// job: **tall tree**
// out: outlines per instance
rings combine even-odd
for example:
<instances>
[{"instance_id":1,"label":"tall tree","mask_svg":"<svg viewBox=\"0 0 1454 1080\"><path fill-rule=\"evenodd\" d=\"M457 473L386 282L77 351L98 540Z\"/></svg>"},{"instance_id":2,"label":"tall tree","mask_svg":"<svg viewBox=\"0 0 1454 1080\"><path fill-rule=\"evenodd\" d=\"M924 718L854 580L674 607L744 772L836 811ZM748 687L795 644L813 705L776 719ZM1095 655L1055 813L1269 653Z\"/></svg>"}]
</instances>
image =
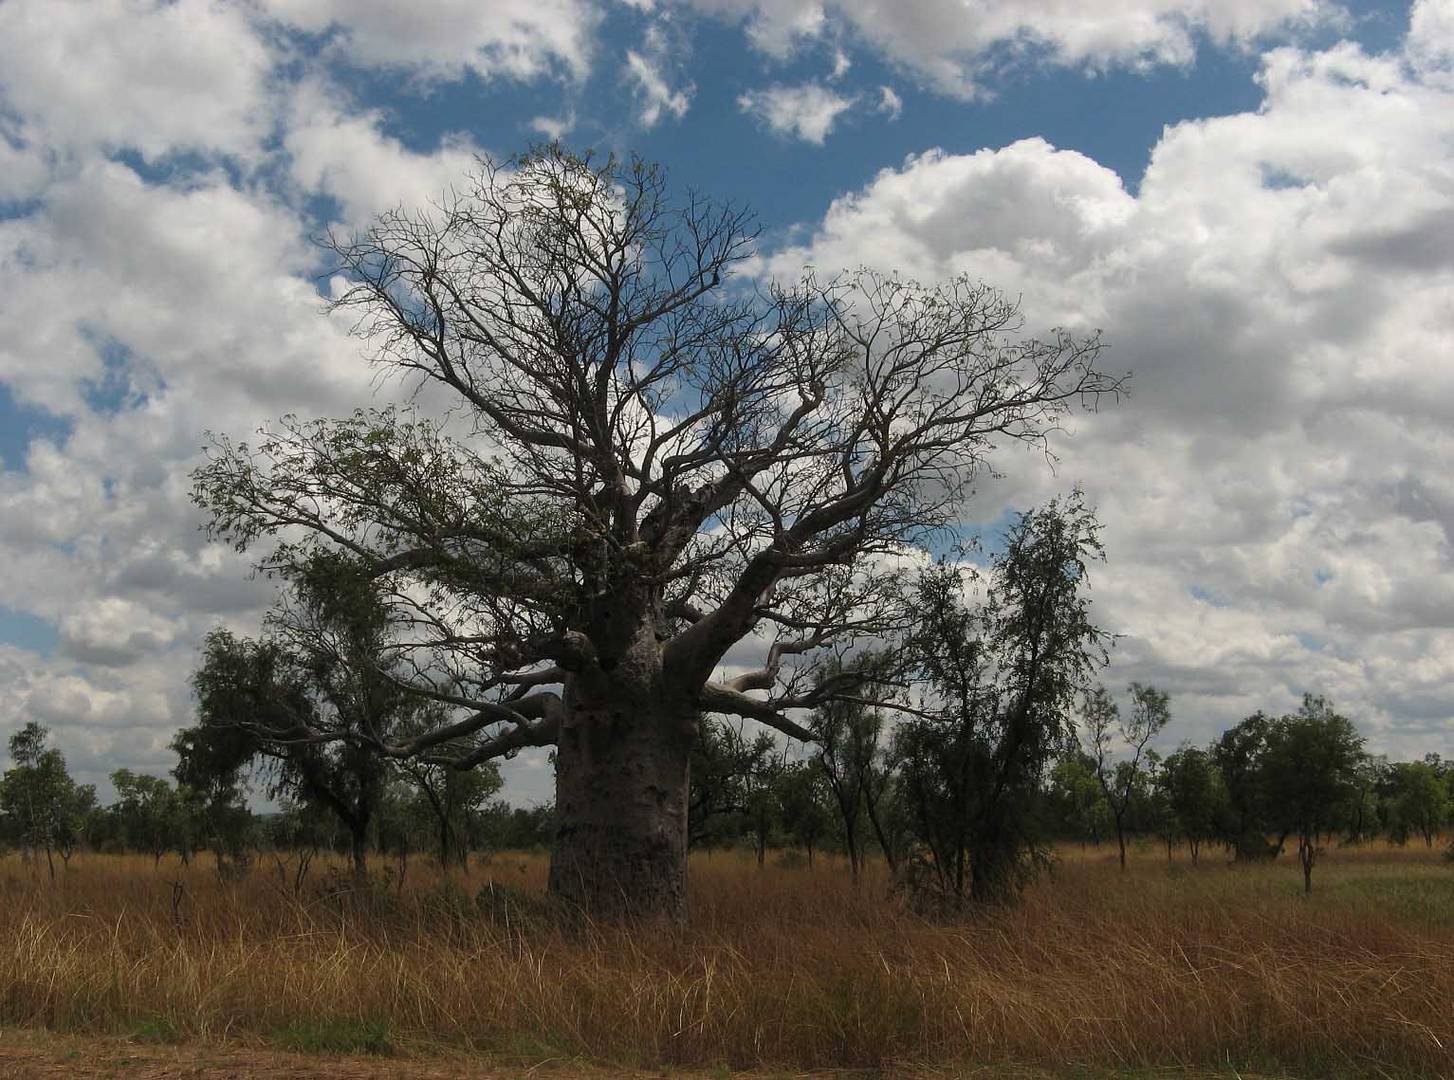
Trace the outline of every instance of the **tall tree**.
<instances>
[{"instance_id":1,"label":"tall tree","mask_svg":"<svg viewBox=\"0 0 1454 1080\"><path fill-rule=\"evenodd\" d=\"M1095 762L1096 773L1110 811L1117 838L1121 870L1126 870L1126 838L1129 813L1145 789L1147 780L1145 757L1149 743L1170 722L1169 695L1149 685L1133 682L1129 686L1131 705L1129 718L1123 718L1119 708L1104 687L1097 687L1087 695L1083 713L1090 753ZM1117 740L1130 756L1118 761L1114 757Z\"/></svg>"},{"instance_id":2,"label":"tall tree","mask_svg":"<svg viewBox=\"0 0 1454 1080\"><path fill-rule=\"evenodd\" d=\"M917 590L917 622L909 638L909 650L927 693L918 710L897 730L900 788L909 807L912 832L925 856L921 878L941 902L1008 900L1016 894L1044 845L1034 804L1049 763L1073 741L1072 703L1105 658L1106 635L1093 624L1086 592L1088 563L1101 556L1098 523L1078 494L1020 515L1007 533L1003 550L993 558L984 603L966 603L964 570L945 563L922 575Z\"/></svg>"},{"instance_id":3,"label":"tall tree","mask_svg":"<svg viewBox=\"0 0 1454 1080\"><path fill-rule=\"evenodd\" d=\"M1349 720L1335 712L1330 702L1324 697L1306 694L1298 712L1274 722L1268 732L1262 763L1262 776L1272 815L1286 833L1297 834L1299 859L1304 874L1305 892L1311 892L1313 870L1318 852L1317 841L1335 826L1346 813L1348 801L1356 788L1356 771L1363 757L1363 740Z\"/></svg>"},{"instance_id":4,"label":"tall tree","mask_svg":"<svg viewBox=\"0 0 1454 1080\"><path fill-rule=\"evenodd\" d=\"M933 287L867 273L753 289L732 284L733 271L754 254L755 227L746 212L690 194L674 200L661 169L638 160L596 159L549 146L505 164L487 163L438 208L386 214L361 235L330 241L345 284L333 306L353 320L381 365L451 400L438 421L387 410L310 423L287 417L252 446L219 439L195 477L195 497L211 515L214 533L244 548L274 539L262 565L285 569L317 549L346 551L382 583L416 633L397 647L411 662L410 687L470 713L408 738L384 740L383 754L410 758L470 738L451 760L464 767L528 746L556 747L557 827L549 886L600 914L684 912L688 758L704 710L752 718L799 739L810 735L790 714L820 704L831 692L812 677L814 656L873 630L870 619L894 575L869 557L900 550L963 518L962 503L1002 441L1041 445L1068 413L1120 388L1096 367L1100 342L1055 331L1044 340L1020 338L1016 306L991 289L959 278ZM762 665L730 679L717 676L727 651L756 632L768 638ZM310 729L309 738L349 741L351 732Z\"/></svg>"}]
</instances>

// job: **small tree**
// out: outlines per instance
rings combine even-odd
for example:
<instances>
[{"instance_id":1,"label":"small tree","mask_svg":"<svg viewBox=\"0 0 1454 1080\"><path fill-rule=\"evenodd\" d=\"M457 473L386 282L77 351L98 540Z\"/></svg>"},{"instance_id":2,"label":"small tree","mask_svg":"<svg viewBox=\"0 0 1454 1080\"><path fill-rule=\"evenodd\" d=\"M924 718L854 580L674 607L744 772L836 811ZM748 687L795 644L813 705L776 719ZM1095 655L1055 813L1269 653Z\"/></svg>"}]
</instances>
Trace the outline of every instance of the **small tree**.
<instances>
[{"instance_id":1,"label":"small tree","mask_svg":"<svg viewBox=\"0 0 1454 1080\"><path fill-rule=\"evenodd\" d=\"M235 771L248 761L259 761L268 769L272 793L311 802L337 816L351 836L350 853L355 875L365 874L370 829L392 771L391 756L382 750L389 740L405 739L422 730L437 730L444 705L405 690L385 658L392 630L387 609L374 583L344 558L318 553L298 567L287 598L268 615L266 637L246 640L219 628L206 638L202 663L192 679L199 703L199 723L191 738L197 744L221 741L239 757L228 765Z\"/></svg>"},{"instance_id":2,"label":"small tree","mask_svg":"<svg viewBox=\"0 0 1454 1080\"><path fill-rule=\"evenodd\" d=\"M1285 840L1285 833L1274 843L1269 843L1268 832L1274 828L1265 781L1263 763L1268 737L1275 721L1260 710L1223 732L1210 748L1209 755L1218 772L1225 797L1222 803L1218 831L1226 845L1232 848L1238 861L1270 859L1279 853Z\"/></svg>"},{"instance_id":3,"label":"small tree","mask_svg":"<svg viewBox=\"0 0 1454 1080\"><path fill-rule=\"evenodd\" d=\"M67 864L83 829L86 815L95 804L95 790L89 785L77 785L69 775L63 753L48 745L49 731L31 720L9 738L8 747L12 765L0 780L0 810L10 819L27 856L39 848L45 852L50 878L55 878L54 856L59 853Z\"/></svg>"},{"instance_id":4,"label":"small tree","mask_svg":"<svg viewBox=\"0 0 1454 1080\"><path fill-rule=\"evenodd\" d=\"M1218 817L1224 797L1218 775L1207 752L1192 746L1184 745L1165 759L1158 773L1157 786L1164 793L1169 809L1189 847L1193 864L1197 863L1202 844L1216 835Z\"/></svg>"},{"instance_id":5,"label":"small tree","mask_svg":"<svg viewBox=\"0 0 1454 1080\"><path fill-rule=\"evenodd\" d=\"M831 828L832 818L826 779L822 769L810 760L787 763L779 782L779 805L783 825L790 839L804 847L810 868L814 865L816 851Z\"/></svg>"},{"instance_id":6,"label":"small tree","mask_svg":"<svg viewBox=\"0 0 1454 1080\"><path fill-rule=\"evenodd\" d=\"M1428 761L1394 763L1389 768L1388 777L1390 812L1394 825L1392 832L1415 832L1422 836L1427 846L1432 848L1435 838L1449 819L1451 811L1451 798L1449 786L1436 763Z\"/></svg>"},{"instance_id":7,"label":"small tree","mask_svg":"<svg viewBox=\"0 0 1454 1080\"><path fill-rule=\"evenodd\" d=\"M1299 860L1304 876L1305 892L1310 893L1318 839L1336 826L1346 813L1347 804L1356 787L1356 772L1363 755L1363 740L1349 720L1335 712L1327 698L1306 694L1298 712L1275 721L1269 728L1261 768L1272 816L1286 832L1298 835Z\"/></svg>"},{"instance_id":8,"label":"small tree","mask_svg":"<svg viewBox=\"0 0 1454 1080\"><path fill-rule=\"evenodd\" d=\"M1096 774L1094 760L1077 748L1057 762L1051 770L1046 791L1046 804L1055 828L1062 837L1077 840L1083 847L1087 842L1097 844L1113 831L1109 810Z\"/></svg>"},{"instance_id":9,"label":"small tree","mask_svg":"<svg viewBox=\"0 0 1454 1080\"><path fill-rule=\"evenodd\" d=\"M688 841L691 846L710 846L740 838L746 822L749 780L762 766L763 761L776 751L776 745L769 732L761 731L751 738L747 737L741 727L710 716L701 719L699 734L691 755L688 818Z\"/></svg>"},{"instance_id":10,"label":"small tree","mask_svg":"<svg viewBox=\"0 0 1454 1080\"><path fill-rule=\"evenodd\" d=\"M896 853L883 821L883 797L889 786L892 764L886 740L886 718L879 703L870 698L835 701L816 710L810 728L819 749L816 758L838 814L854 884L860 882L865 853L863 826L865 817L875 833L892 872ZM854 660L855 668L875 671L874 680L881 679L887 667L883 656L865 655Z\"/></svg>"},{"instance_id":11,"label":"small tree","mask_svg":"<svg viewBox=\"0 0 1454 1080\"><path fill-rule=\"evenodd\" d=\"M924 861L921 884L933 883L938 902L956 905L968 898L981 902L1012 899L1043 850L1035 804L1048 763L1073 740L1072 703L1104 658L1106 635L1092 624L1086 592L1088 562L1101 556L1098 522L1076 495L1020 515L1008 532L1003 551L993 559L985 602L973 607L964 600L965 576L960 568L942 564L921 576L915 606L918 616L908 650L927 691L917 711L899 729L896 740L901 767L900 787Z\"/></svg>"},{"instance_id":12,"label":"small tree","mask_svg":"<svg viewBox=\"0 0 1454 1080\"><path fill-rule=\"evenodd\" d=\"M504 784L498 766L492 762L472 770L457 770L443 765L409 761L401 765L400 772L412 790L416 816L426 816L437 835L437 854L441 867L466 864L469 850L482 834L481 813Z\"/></svg>"},{"instance_id":13,"label":"small tree","mask_svg":"<svg viewBox=\"0 0 1454 1080\"><path fill-rule=\"evenodd\" d=\"M175 790L166 780L145 774L136 774L126 769L118 769L110 775L117 798L111 809L119 824L124 843L133 850L150 854L158 866L163 855L179 848L182 809Z\"/></svg>"},{"instance_id":14,"label":"small tree","mask_svg":"<svg viewBox=\"0 0 1454 1080\"><path fill-rule=\"evenodd\" d=\"M1119 708L1102 685L1087 694L1083 713L1091 755L1094 759L1096 773L1110 811L1117 839L1121 870L1126 870L1126 840L1128 813L1144 789L1146 781L1144 757L1149 743L1170 721L1169 695L1149 685L1134 682L1130 683L1131 707L1129 720L1123 720ZM1113 742L1117 740L1130 752L1130 758L1113 761Z\"/></svg>"}]
</instances>

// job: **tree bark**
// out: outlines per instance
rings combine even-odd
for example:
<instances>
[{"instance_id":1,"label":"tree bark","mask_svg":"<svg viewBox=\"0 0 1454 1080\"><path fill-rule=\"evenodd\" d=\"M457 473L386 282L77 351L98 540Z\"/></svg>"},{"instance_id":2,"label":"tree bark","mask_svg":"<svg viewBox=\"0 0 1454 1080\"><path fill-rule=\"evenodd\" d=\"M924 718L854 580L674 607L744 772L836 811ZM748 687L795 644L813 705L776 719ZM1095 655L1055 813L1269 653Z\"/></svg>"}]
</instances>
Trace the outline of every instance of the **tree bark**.
<instances>
[{"instance_id":1,"label":"tree bark","mask_svg":"<svg viewBox=\"0 0 1454 1080\"><path fill-rule=\"evenodd\" d=\"M685 919L690 747L696 731L696 710L672 705L639 681L593 679L597 684L586 693L575 678L567 684L556 758L557 830L549 872L549 890L599 918L663 917L677 921Z\"/></svg>"}]
</instances>

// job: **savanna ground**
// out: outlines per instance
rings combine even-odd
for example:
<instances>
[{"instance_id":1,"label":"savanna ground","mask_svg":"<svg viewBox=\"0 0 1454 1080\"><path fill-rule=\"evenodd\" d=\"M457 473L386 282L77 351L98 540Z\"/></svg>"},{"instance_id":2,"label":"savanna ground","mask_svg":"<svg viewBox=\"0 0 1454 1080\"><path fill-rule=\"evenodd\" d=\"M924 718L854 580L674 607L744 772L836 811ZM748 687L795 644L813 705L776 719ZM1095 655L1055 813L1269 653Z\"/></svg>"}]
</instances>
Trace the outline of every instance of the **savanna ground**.
<instances>
[{"instance_id":1,"label":"savanna ground","mask_svg":"<svg viewBox=\"0 0 1454 1080\"><path fill-rule=\"evenodd\" d=\"M855 890L842 866L787 857L760 870L748 857L725 853L692 857L692 922L685 928L601 926L572 921L543 900L544 857L501 854L446 877L416 858L400 888L392 868L368 892L346 891L338 869L316 868L300 893L265 856L241 880L221 881L207 859L189 866L131 856L77 855L51 884L42 861L0 858L0 1074L23 1076L494 1076L719 1075L741 1068L773 1075L832 1070L1035 1078L1126 1076L1454 1076L1454 867L1421 845L1330 850L1316 871L1314 895L1305 899L1295 863L1231 867L1214 851L1197 867L1146 848L1123 876L1111 851L1068 849L1020 906L954 924L926 922L886 898L882 871Z\"/></svg>"}]
</instances>

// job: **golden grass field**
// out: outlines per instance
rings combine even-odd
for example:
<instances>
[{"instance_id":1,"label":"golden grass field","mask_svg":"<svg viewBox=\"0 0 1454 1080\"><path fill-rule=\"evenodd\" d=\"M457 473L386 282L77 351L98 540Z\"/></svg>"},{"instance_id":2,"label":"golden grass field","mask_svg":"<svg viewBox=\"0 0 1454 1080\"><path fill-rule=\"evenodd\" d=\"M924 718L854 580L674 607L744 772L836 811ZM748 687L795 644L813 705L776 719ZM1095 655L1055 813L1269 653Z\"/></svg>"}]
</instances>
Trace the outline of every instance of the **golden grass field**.
<instances>
[{"instance_id":1,"label":"golden grass field","mask_svg":"<svg viewBox=\"0 0 1454 1080\"><path fill-rule=\"evenodd\" d=\"M684 928L581 925L555 919L529 895L543 890L544 857L500 854L446 880L422 859L412 862L405 884L350 897L324 895L317 870L299 898L264 859L242 881L220 882L205 859L190 866L129 856L78 855L56 881L13 854L0 859L0 1027L115 1037L155 1044L231 1043L313 1055L378 1053L590 1068L724 1070L989 1070L980 1075L1098 1076L1156 1067L1188 1070L1185 1075L1454 1076L1454 866L1422 846L1331 849L1318 867L1310 899L1291 859L1260 867L1228 866L1216 852L1196 867L1146 849L1123 876L1109 851L1069 849L1020 906L954 925L925 922L886 898L882 875L854 890L842 866L757 865L736 853L693 856L691 924ZM487 904L470 900L492 881L501 887Z\"/></svg>"}]
</instances>

